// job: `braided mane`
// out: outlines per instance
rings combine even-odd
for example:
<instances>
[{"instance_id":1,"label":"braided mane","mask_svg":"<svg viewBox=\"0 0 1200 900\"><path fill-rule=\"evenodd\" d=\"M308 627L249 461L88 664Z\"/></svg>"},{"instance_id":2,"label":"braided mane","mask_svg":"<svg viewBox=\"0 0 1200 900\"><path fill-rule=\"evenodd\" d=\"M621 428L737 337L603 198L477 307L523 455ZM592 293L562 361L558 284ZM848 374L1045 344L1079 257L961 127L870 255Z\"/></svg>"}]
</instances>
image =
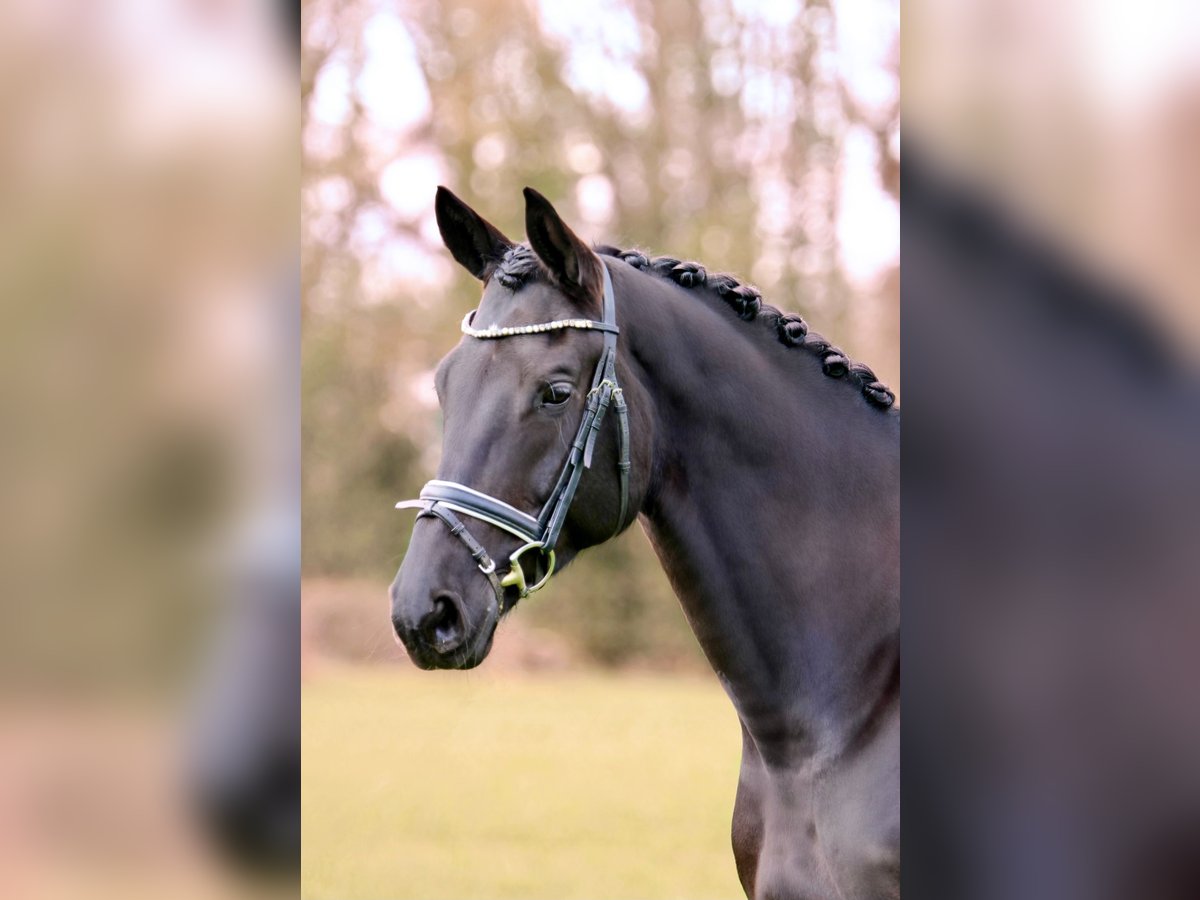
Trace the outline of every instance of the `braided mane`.
<instances>
[{"instance_id":1,"label":"braided mane","mask_svg":"<svg viewBox=\"0 0 1200 900\"><path fill-rule=\"evenodd\" d=\"M868 402L881 409L891 408L895 402L895 394L864 364L850 361L844 352L810 329L801 316L787 313L762 302L761 294L757 288L739 282L730 274L709 274L701 264L663 256L651 258L637 250L623 251L611 246L596 247L598 253L620 259L637 269L670 279L684 288L707 287L734 309L743 321L761 320L773 328L780 342L789 347L797 347L817 355L821 360L824 374L833 378L847 378L859 387Z\"/></svg>"},{"instance_id":2,"label":"braided mane","mask_svg":"<svg viewBox=\"0 0 1200 900\"><path fill-rule=\"evenodd\" d=\"M610 245L594 248L600 254L620 259L639 270L667 278L685 288L707 287L734 309L743 321L761 320L774 329L776 336L785 346L800 348L821 358L823 374L832 378L845 378L857 385L870 404L881 409L889 409L895 404L895 395L866 364L850 361L844 352L820 335L811 331L802 316L786 313L764 302L757 288L741 283L730 274L709 274L701 264L664 256L652 258L637 250L623 251ZM519 244L508 248L503 258L497 262L493 275L505 287L515 290L543 274L540 262L528 246Z\"/></svg>"}]
</instances>

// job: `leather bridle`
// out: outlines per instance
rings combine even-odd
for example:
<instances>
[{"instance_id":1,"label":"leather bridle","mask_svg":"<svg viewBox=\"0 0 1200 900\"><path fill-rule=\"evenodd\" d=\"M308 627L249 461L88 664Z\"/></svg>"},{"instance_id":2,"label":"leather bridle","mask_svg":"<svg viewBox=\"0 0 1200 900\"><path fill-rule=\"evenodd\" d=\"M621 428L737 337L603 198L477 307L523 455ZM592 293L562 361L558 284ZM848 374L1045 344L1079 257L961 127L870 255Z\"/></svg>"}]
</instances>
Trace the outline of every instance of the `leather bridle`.
<instances>
[{"instance_id":1,"label":"leather bridle","mask_svg":"<svg viewBox=\"0 0 1200 900\"><path fill-rule=\"evenodd\" d=\"M622 390L616 379L617 328L611 276L603 263L603 320L567 319L530 325L475 329L472 324L476 311L466 314L461 325L462 333L475 339L490 340L567 329L595 331L603 333L603 346L577 433L557 482L536 518L499 499L454 481L430 480L422 489L418 499L398 502L396 508L419 508L418 517L436 517L445 523L452 534L464 544L495 593L499 614L504 612L505 589L516 588L519 600L544 587L555 571L555 546L583 474L592 464L594 446L609 405L616 409L618 424L618 468L620 483L620 512L613 532L614 536L624 527L628 513L630 458L628 413ZM508 572L499 576L494 561L456 513L482 521L517 537L525 543L510 555ZM545 573L534 585L528 585L520 557L533 549L545 559Z\"/></svg>"}]
</instances>

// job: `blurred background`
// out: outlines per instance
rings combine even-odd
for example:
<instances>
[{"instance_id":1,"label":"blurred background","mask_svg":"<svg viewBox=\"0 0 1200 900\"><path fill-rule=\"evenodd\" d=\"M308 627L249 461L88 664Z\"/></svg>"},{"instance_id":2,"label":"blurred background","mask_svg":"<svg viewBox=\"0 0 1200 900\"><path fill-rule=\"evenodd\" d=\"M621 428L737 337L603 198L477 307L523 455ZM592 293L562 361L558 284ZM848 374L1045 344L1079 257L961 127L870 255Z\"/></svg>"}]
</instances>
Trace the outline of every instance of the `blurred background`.
<instances>
[{"instance_id":1,"label":"blurred background","mask_svg":"<svg viewBox=\"0 0 1200 900\"><path fill-rule=\"evenodd\" d=\"M584 239L696 260L755 282L768 302L796 312L899 390L899 8L888 0L809 2L612 0L591 4L505 0L406 2L312 0L303 4L301 52L303 368L304 892L311 897L738 897L728 833L740 748L736 718L706 665L640 528L589 552L505 620L486 665L471 673L417 673L391 637L386 590L405 552L413 520L392 505L415 494L436 469L442 439L432 370L459 339L458 324L481 290L441 246L433 211L434 188L445 183L510 236L524 238L522 186L542 191Z\"/></svg>"},{"instance_id":2,"label":"blurred background","mask_svg":"<svg viewBox=\"0 0 1200 900\"><path fill-rule=\"evenodd\" d=\"M1034 236L1111 285L1123 285L1160 331L1173 332L1178 348L1193 355L1200 342L1200 256L1200 68L1200 11L1185 0L1159 0L1140 10L1115 1L1057 3L1052 9L1024 0L918 0L906 6L904 86L909 142L936 173L966 189L976 189Z\"/></svg>"}]
</instances>

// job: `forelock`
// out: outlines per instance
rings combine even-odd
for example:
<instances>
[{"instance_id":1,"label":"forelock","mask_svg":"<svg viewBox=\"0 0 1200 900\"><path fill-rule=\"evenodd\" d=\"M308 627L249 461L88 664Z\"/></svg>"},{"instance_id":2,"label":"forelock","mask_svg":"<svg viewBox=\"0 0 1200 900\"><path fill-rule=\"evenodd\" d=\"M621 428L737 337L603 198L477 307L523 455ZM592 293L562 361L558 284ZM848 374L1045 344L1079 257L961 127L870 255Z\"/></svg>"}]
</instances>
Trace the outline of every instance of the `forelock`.
<instances>
[{"instance_id":1,"label":"forelock","mask_svg":"<svg viewBox=\"0 0 1200 900\"><path fill-rule=\"evenodd\" d=\"M543 271L541 263L530 247L525 244L517 244L508 249L492 275L503 287L515 291L528 284L539 279Z\"/></svg>"}]
</instances>

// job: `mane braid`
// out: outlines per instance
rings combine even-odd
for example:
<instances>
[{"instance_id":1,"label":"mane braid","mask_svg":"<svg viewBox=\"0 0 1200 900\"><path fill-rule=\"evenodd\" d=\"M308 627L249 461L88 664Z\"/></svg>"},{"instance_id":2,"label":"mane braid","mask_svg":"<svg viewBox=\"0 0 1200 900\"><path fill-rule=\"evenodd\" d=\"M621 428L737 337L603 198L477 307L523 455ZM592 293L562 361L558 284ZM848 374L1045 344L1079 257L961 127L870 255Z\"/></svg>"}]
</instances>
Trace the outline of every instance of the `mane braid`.
<instances>
[{"instance_id":1,"label":"mane braid","mask_svg":"<svg viewBox=\"0 0 1200 900\"><path fill-rule=\"evenodd\" d=\"M895 404L895 395L887 386L878 380L874 372L864 364L851 361L842 350L832 345L820 335L810 331L802 316L787 313L762 302L761 294L756 287L743 284L729 274L709 274L701 264L664 256L652 258L637 250L624 251L610 246L596 247L598 253L620 259L637 269L670 279L685 288L708 287L730 306L744 322L760 319L773 326L777 337L785 346L802 348L821 358L823 374L833 378L846 378L857 385L868 402L879 409L889 409Z\"/></svg>"}]
</instances>

